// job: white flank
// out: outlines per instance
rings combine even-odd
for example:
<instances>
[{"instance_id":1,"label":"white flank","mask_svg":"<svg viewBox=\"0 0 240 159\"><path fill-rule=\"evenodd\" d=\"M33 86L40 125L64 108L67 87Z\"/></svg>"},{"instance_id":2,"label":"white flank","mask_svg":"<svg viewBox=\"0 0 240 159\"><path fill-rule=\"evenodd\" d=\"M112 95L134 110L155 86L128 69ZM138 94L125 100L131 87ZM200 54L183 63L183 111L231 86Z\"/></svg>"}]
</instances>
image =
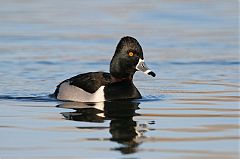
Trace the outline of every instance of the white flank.
<instances>
[{"instance_id":1,"label":"white flank","mask_svg":"<svg viewBox=\"0 0 240 159\"><path fill-rule=\"evenodd\" d=\"M59 92L57 96L57 99L61 100L65 100L81 102L98 102L105 101L104 92L104 90L103 92L105 86L101 86L97 91L93 93L89 93L78 87L69 84L69 81L65 82L60 85Z\"/></svg>"}]
</instances>

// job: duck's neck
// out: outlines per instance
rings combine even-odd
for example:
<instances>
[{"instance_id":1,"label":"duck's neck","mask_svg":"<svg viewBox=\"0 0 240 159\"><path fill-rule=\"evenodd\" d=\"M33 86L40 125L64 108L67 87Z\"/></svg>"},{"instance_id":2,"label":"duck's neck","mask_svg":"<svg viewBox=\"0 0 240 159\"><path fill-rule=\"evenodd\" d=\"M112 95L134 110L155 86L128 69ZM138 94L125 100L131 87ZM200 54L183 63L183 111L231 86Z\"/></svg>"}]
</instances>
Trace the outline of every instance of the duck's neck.
<instances>
[{"instance_id":1,"label":"duck's neck","mask_svg":"<svg viewBox=\"0 0 240 159\"><path fill-rule=\"evenodd\" d=\"M115 82L113 83L117 82L128 81L132 81L133 80L133 76L125 76L127 77L123 76L125 77L121 76L123 77L119 76L114 76L114 75L110 73L112 82Z\"/></svg>"}]
</instances>

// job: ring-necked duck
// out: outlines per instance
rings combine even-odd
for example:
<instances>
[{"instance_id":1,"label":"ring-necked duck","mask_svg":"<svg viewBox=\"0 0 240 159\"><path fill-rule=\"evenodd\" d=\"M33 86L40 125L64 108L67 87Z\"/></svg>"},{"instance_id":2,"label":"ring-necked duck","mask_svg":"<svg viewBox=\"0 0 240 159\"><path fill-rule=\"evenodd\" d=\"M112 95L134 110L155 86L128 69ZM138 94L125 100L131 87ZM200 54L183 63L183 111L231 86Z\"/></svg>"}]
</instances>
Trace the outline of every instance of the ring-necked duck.
<instances>
[{"instance_id":1,"label":"ring-necked duck","mask_svg":"<svg viewBox=\"0 0 240 159\"><path fill-rule=\"evenodd\" d=\"M143 52L141 46L135 38L127 36L122 38L118 44L116 48L115 53L111 61L110 66L110 73L102 72L91 72L77 75L69 79L65 80L58 85L54 93L55 97L60 100L74 101L85 102L97 102L109 100L130 99L136 99L141 98L141 95L133 83L133 76L136 71L141 71L151 76L155 77L155 73L148 68L144 62Z\"/></svg>"}]
</instances>

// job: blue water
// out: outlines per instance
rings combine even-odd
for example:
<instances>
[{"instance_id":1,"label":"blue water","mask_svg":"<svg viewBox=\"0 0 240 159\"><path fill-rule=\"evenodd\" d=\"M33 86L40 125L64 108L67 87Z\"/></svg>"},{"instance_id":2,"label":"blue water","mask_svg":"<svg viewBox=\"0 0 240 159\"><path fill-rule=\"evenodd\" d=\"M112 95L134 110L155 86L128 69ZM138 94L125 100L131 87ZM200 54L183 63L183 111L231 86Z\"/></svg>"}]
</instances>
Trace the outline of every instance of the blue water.
<instances>
[{"instance_id":1,"label":"blue water","mask_svg":"<svg viewBox=\"0 0 240 159\"><path fill-rule=\"evenodd\" d=\"M222 158L226 159L239 158L239 72L238 1L140 1L84 1L69 0L33 1L28 0L22 1L13 0L11 1L0 1L0 124L0 159L11 158L116 158L172 158L176 159L191 158ZM110 62L116 46L121 37L127 35L134 36L142 45L146 62L149 67L156 72L157 77L153 78L138 72L134 77L134 81L144 99L133 101L109 102L93 104L79 103L63 103L47 96L54 92L56 85L63 80L78 74L91 71L108 71Z\"/></svg>"}]
</instances>

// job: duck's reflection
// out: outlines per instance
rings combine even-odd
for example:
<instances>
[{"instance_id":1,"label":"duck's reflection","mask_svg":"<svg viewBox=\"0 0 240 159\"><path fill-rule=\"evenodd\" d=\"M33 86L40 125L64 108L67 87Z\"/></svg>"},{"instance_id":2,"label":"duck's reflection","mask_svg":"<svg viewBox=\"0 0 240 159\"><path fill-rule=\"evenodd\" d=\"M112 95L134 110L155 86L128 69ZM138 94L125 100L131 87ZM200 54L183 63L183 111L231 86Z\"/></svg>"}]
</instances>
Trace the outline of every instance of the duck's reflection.
<instances>
[{"instance_id":1,"label":"duck's reflection","mask_svg":"<svg viewBox=\"0 0 240 159\"><path fill-rule=\"evenodd\" d=\"M103 122L106 120L110 120L110 132L112 136L110 140L121 144L121 146L117 148L114 148L114 150L118 150L125 154L132 153L136 152L138 145L142 143L142 138L144 138L143 132L147 129L143 130L133 119L133 117L139 115L135 111L140 108L137 106L141 103L137 102L129 101L115 101L113 102L91 103L77 103L73 102L63 103L57 107L73 109L76 111L74 112L63 112L61 113L65 118L69 120L89 122L97 122L95 123Z\"/></svg>"}]
</instances>

